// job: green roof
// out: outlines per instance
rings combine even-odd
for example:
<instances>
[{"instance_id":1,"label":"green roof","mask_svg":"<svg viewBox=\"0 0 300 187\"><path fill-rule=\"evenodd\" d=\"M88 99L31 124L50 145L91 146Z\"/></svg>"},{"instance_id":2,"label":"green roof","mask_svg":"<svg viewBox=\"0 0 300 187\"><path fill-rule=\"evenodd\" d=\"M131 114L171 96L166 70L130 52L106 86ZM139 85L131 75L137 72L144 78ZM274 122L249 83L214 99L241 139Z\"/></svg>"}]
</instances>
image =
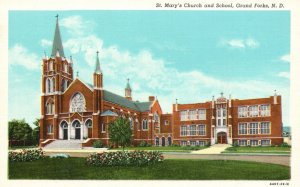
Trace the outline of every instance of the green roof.
<instances>
[{"instance_id":1,"label":"green roof","mask_svg":"<svg viewBox=\"0 0 300 187\"><path fill-rule=\"evenodd\" d=\"M60 56L65 57L64 53L63 48L60 32L58 21L58 15L57 17L56 26L54 36L52 50L51 56L55 57L58 50Z\"/></svg>"},{"instance_id":2,"label":"green roof","mask_svg":"<svg viewBox=\"0 0 300 187\"><path fill-rule=\"evenodd\" d=\"M128 108L142 112L149 111L152 104L152 102L145 102L131 101L119 95L118 95L106 90L102 90L104 91L104 100L109 102L123 106Z\"/></svg>"}]
</instances>

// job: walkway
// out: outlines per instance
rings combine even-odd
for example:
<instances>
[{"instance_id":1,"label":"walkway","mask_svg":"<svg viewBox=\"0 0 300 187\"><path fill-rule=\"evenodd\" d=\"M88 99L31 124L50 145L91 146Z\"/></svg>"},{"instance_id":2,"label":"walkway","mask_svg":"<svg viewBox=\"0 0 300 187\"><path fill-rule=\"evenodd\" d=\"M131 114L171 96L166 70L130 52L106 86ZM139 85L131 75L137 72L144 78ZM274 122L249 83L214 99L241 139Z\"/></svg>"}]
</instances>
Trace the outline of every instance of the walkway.
<instances>
[{"instance_id":1,"label":"walkway","mask_svg":"<svg viewBox=\"0 0 300 187\"><path fill-rule=\"evenodd\" d=\"M174 154L164 154L164 157L167 159L200 159L219 160L236 160L251 161L268 163L277 164L288 166L290 166L290 155L237 155L217 154L210 155L198 154L178 154L172 153Z\"/></svg>"},{"instance_id":2,"label":"walkway","mask_svg":"<svg viewBox=\"0 0 300 187\"><path fill-rule=\"evenodd\" d=\"M208 148L196 151L192 151L191 153L194 154L221 154L224 150L225 152L226 147L227 148L232 146L228 144L215 144L213 145Z\"/></svg>"}]
</instances>

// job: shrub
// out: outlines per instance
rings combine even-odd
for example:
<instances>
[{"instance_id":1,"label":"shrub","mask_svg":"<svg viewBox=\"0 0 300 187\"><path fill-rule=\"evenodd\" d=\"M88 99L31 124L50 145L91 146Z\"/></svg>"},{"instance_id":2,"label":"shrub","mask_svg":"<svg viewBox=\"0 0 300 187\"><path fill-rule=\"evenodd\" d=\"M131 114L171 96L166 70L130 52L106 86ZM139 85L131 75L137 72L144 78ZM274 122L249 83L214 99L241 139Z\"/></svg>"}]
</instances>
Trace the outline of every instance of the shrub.
<instances>
[{"instance_id":1,"label":"shrub","mask_svg":"<svg viewBox=\"0 0 300 187\"><path fill-rule=\"evenodd\" d=\"M148 151L150 152L144 151L136 151L130 152L116 151L118 152L114 152L94 153L92 154L87 157L86 162L87 165L98 166L102 167L105 166L141 166L154 164L163 161L164 157L163 157L161 152L155 151Z\"/></svg>"},{"instance_id":2,"label":"shrub","mask_svg":"<svg viewBox=\"0 0 300 187\"><path fill-rule=\"evenodd\" d=\"M209 141L207 141L206 146L206 147L210 147L211 146L211 142Z\"/></svg>"},{"instance_id":3,"label":"shrub","mask_svg":"<svg viewBox=\"0 0 300 187\"><path fill-rule=\"evenodd\" d=\"M287 143L285 142L281 144L280 147L292 147Z\"/></svg>"},{"instance_id":4,"label":"shrub","mask_svg":"<svg viewBox=\"0 0 300 187\"><path fill-rule=\"evenodd\" d=\"M238 147L239 145L238 141L234 141L233 146L234 147Z\"/></svg>"},{"instance_id":5,"label":"shrub","mask_svg":"<svg viewBox=\"0 0 300 187\"><path fill-rule=\"evenodd\" d=\"M43 153L42 149L23 149L22 151L18 152L14 151L10 151L9 154L9 161L16 162L21 162L32 161L44 158L44 151Z\"/></svg>"},{"instance_id":6,"label":"shrub","mask_svg":"<svg viewBox=\"0 0 300 187\"><path fill-rule=\"evenodd\" d=\"M143 142L142 140L138 146L141 147L151 147L152 146L149 142L149 144L145 141L143 139Z\"/></svg>"},{"instance_id":7,"label":"shrub","mask_svg":"<svg viewBox=\"0 0 300 187\"><path fill-rule=\"evenodd\" d=\"M93 142L93 147L96 148L103 148L103 142L100 140L95 140L97 141Z\"/></svg>"}]
</instances>

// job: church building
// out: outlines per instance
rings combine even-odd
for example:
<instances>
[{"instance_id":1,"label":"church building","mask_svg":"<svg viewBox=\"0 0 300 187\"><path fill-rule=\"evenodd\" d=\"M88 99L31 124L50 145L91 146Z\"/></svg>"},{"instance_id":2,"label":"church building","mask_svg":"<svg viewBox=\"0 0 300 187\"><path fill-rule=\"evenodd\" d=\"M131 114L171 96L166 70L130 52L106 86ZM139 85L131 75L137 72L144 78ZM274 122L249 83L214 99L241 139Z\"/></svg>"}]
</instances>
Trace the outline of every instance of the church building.
<instances>
[{"instance_id":1,"label":"church building","mask_svg":"<svg viewBox=\"0 0 300 187\"><path fill-rule=\"evenodd\" d=\"M42 62L41 92L40 146L44 147L58 141L70 142L76 140L83 147L90 147L95 140L101 140L105 145L109 145L108 124L118 117L124 117L128 119L133 133L132 144L137 145L143 141L156 146L168 146L173 144L194 146L198 145L202 146L220 143L225 144L238 144L242 146L251 145L251 146L281 144L283 140L282 133L281 104L281 96L274 95L268 98L263 98L242 100L229 98L225 98L222 93L219 98L202 103L182 104L176 102L173 106L172 114L164 114L156 97L150 96L144 101L134 101L129 79L125 80L124 96L113 93L113 90L106 90L103 81L105 74L101 69L98 52L95 52L95 66L92 85L81 80L77 74L74 78L72 57L67 58L64 53L58 20L57 17L51 56L45 57Z\"/></svg>"}]
</instances>

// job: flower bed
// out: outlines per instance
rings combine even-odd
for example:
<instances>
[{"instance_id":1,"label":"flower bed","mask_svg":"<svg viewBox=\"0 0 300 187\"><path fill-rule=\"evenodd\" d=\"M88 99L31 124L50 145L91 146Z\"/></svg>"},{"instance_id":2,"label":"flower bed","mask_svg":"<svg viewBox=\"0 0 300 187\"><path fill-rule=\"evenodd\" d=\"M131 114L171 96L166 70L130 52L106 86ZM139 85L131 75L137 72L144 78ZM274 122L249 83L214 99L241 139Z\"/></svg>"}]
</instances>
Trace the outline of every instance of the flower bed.
<instances>
[{"instance_id":1,"label":"flower bed","mask_svg":"<svg viewBox=\"0 0 300 187\"><path fill-rule=\"evenodd\" d=\"M10 151L9 154L9 161L16 162L22 162L38 160L39 159L44 158L44 151L43 153L42 149L23 149L22 151L18 152L14 151Z\"/></svg>"},{"instance_id":2,"label":"flower bed","mask_svg":"<svg viewBox=\"0 0 300 187\"><path fill-rule=\"evenodd\" d=\"M162 162L164 158L161 152L155 151L148 151L150 152L144 151L138 151L128 152L116 151L118 152L114 152L94 153L88 156L86 160L87 165L100 166L141 166L154 164L160 162Z\"/></svg>"}]
</instances>

